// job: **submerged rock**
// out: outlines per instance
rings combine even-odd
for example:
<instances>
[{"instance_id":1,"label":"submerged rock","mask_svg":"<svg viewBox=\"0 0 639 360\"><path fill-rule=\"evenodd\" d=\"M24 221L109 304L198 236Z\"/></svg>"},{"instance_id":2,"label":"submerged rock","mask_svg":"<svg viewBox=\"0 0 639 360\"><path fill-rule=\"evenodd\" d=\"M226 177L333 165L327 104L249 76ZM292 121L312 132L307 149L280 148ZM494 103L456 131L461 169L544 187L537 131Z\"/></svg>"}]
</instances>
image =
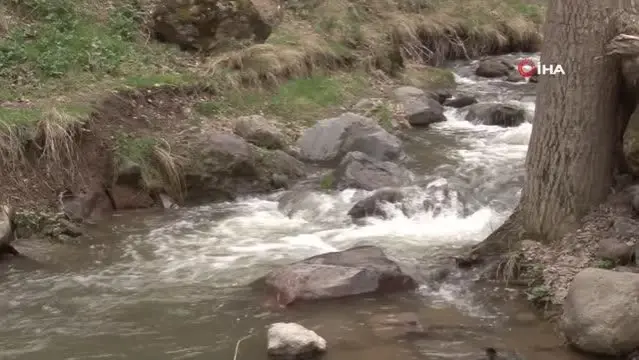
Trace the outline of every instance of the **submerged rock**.
<instances>
[{"instance_id":1,"label":"submerged rock","mask_svg":"<svg viewBox=\"0 0 639 360\"><path fill-rule=\"evenodd\" d=\"M425 330L416 313L408 312L403 313L391 314L374 314L369 320L369 324L375 335L382 339L401 339L413 336L425 335Z\"/></svg>"},{"instance_id":2,"label":"submerged rock","mask_svg":"<svg viewBox=\"0 0 639 360\"><path fill-rule=\"evenodd\" d=\"M320 194L310 190L302 190L300 191L291 191L287 192L279 198L278 205L278 210L290 218L295 217L300 217L309 220L313 220L319 215L318 210L324 202L324 194Z\"/></svg>"},{"instance_id":3,"label":"submerged rock","mask_svg":"<svg viewBox=\"0 0 639 360\"><path fill-rule=\"evenodd\" d=\"M403 167L397 164L387 161L380 161L372 157L360 152L352 152L347 154L337 167L333 174L333 187L341 190L348 188L356 188L370 191L385 187L401 187L409 184L411 180L411 173Z\"/></svg>"},{"instance_id":4,"label":"submerged rock","mask_svg":"<svg viewBox=\"0 0 639 360\"><path fill-rule=\"evenodd\" d=\"M524 109L512 105L496 104L475 104L469 107L465 120L486 125L491 125L505 127L516 127L526 122L527 117Z\"/></svg>"},{"instance_id":5,"label":"submerged rock","mask_svg":"<svg viewBox=\"0 0 639 360\"><path fill-rule=\"evenodd\" d=\"M511 69L511 65L499 59L488 59L480 61L475 73L478 76L489 78L494 78L506 76L508 75Z\"/></svg>"},{"instance_id":6,"label":"submerged rock","mask_svg":"<svg viewBox=\"0 0 639 360\"><path fill-rule=\"evenodd\" d=\"M372 293L385 293L399 291L411 290L417 288L417 282L410 276L404 273L397 263L389 259L380 248L373 246L359 246L346 250L318 255L274 270L252 284L256 287L264 287L267 292L275 297L279 304L287 305L297 301L303 301L329 299Z\"/></svg>"},{"instance_id":7,"label":"submerged rock","mask_svg":"<svg viewBox=\"0 0 639 360\"><path fill-rule=\"evenodd\" d=\"M337 117L319 121L312 127L306 130L299 139L297 144L300 150L300 159L316 162L339 162L343 156L352 151L360 151L376 159L387 161L393 161L401 159L404 155L401 140L383 129L375 120L353 113L345 113Z\"/></svg>"},{"instance_id":8,"label":"submerged rock","mask_svg":"<svg viewBox=\"0 0 639 360\"><path fill-rule=\"evenodd\" d=\"M639 303L637 299L639 292L639 275L627 272L618 272L594 268L587 268L577 274L571 284L564 303L560 326L569 343L583 351L603 355L616 356L628 354L639 347Z\"/></svg>"},{"instance_id":9,"label":"submerged rock","mask_svg":"<svg viewBox=\"0 0 639 360\"><path fill-rule=\"evenodd\" d=\"M461 108L472 105L477 103L477 99L475 97L463 95L462 95L449 99L444 102L444 106L447 106L455 108Z\"/></svg>"},{"instance_id":10,"label":"submerged rock","mask_svg":"<svg viewBox=\"0 0 639 360\"><path fill-rule=\"evenodd\" d=\"M297 323L275 323L269 326L267 332L267 352L270 357L277 359L289 360L302 359L309 359L326 351L327 347L327 343L323 338L313 331L308 329Z\"/></svg>"},{"instance_id":11,"label":"submerged rock","mask_svg":"<svg viewBox=\"0 0 639 360\"><path fill-rule=\"evenodd\" d=\"M506 81L511 82L521 82L525 81L525 79L519 72L513 71L515 72L511 72L506 79Z\"/></svg>"},{"instance_id":12,"label":"submerged rock","mask_svg":"<svg viewBox=\"0 0 639 360\"><path fill-rule=\"evenodd\" d=\"M404 198L404 195L400 189L386 188L388 189L380 189L366 198L359 201L349 210L348 214L351 218L356 219L372 216L386 218L388 214L384 210L381 206L385 203L389 203L393 204L401 202Z\"/></svg>"}]
</instances>

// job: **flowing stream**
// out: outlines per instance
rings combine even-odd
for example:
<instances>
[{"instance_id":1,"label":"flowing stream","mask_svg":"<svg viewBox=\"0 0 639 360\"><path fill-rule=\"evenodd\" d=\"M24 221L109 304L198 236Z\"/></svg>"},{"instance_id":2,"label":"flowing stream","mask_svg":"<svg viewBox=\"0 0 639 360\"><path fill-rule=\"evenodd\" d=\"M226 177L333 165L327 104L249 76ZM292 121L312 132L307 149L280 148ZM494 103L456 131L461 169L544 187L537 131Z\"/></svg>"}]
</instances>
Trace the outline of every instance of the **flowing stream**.
<instances>
[{"instance_id":1,"label":"flowing stream","mask_svg":"<svg viewBox=\"0 0 639 360\"><path fill-rule=\"evenodd\" d=\"M290 206L297 210L290 219L277 208L282 193L162 213L123 213L89 243L73 246L56 246L36 241L18 243L19 249L39 262L11 262L0 267L0 359L40 360L103 359L161 360L166 359L234 359L237 340L249 335L239 346L237 360L265 359L265 326L275 321L295 321L313 329L328 340L327 360L454 359L478 359L486 346L514 349L527 359L573 360L581 358L565 350L550 325L537 319L526 302L507 289L474 286L469 279L454 277L437 286L423 285L416 294L400 294L378 298L355 298L295 306L285 311L273 311L264 306L260 296L244 286L276 265L329 251L342 250L356 244L379 244L397 261L421 275L438 266L461 247L481 240L502 222L516 204L524 174L523 166L532 124L511 128L475 125L463 120L464 111L447 109L448 122L438 124L427 130L412 130L404 134L411 169L418 176L411 199L420 204L429 194L424 188L445 184L465 195L465 214L461 202L442 203L441 213L418 211L408 217L397 210L391 218L354 225L345 214L355 201L364 197L367 192L348 190L336 193L317 192ZM454 63L459 91L478 96L480 102L512 102L534 112L534 84L512 84L497 80L476 79L472 74L472 63ZM427 329L427 336L402 341L381 337L372 322L376 314L414 312Z\"/></svg>"}]
</instances>

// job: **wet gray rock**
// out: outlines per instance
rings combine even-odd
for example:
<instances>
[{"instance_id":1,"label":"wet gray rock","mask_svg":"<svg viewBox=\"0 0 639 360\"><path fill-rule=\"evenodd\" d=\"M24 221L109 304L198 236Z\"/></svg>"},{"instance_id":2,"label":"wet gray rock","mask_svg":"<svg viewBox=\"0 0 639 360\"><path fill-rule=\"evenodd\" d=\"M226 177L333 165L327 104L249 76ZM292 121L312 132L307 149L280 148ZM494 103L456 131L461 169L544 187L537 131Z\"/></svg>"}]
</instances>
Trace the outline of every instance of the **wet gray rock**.
<instances>
[{"instance_id":1,"label":"wet gray rock","mask_svg":"<svg viewBox=\"0 0 639 360\"><path fill-rule=\"evenodd\" d=\"M471 122L504 127L515 127L524 123L527 117L525 110L516 106L500 104L483 104L475 104L469 107L469 111L465 118L466 120Z\"/></svg>"},{"instance_id":2,"label":"wet gray rock","mask_svg":"<svg viewBox=\"0 0 639 360\"><path fill-rule=\"evenodd\" d=\"M471 210L468 205L467 201L461 193L453 189L447 184L430 185L425 189L426 197L423 202L424 211L428 212L432 212L434 217L436 217L440 215L442 211L455 208L458 216L463 217L468 216Z\"/></svg>"},{"instance_id":3,"label":"wet gray rock","mask_svg":"<svg viewBox=\"0 0 639 360\"><path fill-rule=\"evenodd\" d=\"M309 359L326 351L327 349L327 344L325 340L315 332L296 323L284 323L275 323L269 326L267 332L267 353L271 358L284 360Z\"/></svg>"},{"instance_id":4,"label":"wet gray rock","mask_svg":"<svg viewBox=\"0 0 639 360\"><path fill-rule=\"evenodd\" d=\"M351 218L356 219L373 216L377 217L386 218L388 214L387 215L382 206L385 203L392 203L390 204L400 203L404 198L403 192L399 189L387 188L389 189L380 189L375 192L366 198L359 201L349 210L348 214Z\"/></svg>"},{"instance_id":5,"label":"wet gray rock","mask_svg":"<svg viewBox=\"0 0 639 360\"><path fill-rule=\"evenodd\" d=\"M526 360L518 354L508 351L499 351L494 348L490 347L485 349L485 353L483 357L482 357L477 360Z\"/></svg>"},{"instance_id":6,"label":"wet gray rock","mask_svg":"<svg viewBox=\"0 0 639 360\"><path fill-rule=\"evenodd\" d=\"M511 72L506 79L506 81L516 83L525 81L525 79L522 75L517 72Z\"/></svg>"},{"instance_id":7,"label":"wet gray rock","mask_svg":"<svg viewBox=\"0 0 639 360\"><path fill-rule=\"evenodd\" d=\"M197 145L192 147L199 153L197 157L203 160L193 163L186 173L187 194L189 199L204 201L229 200L234 199L236 193L251 187L245 182L249 179L256 179L258 175L256 165L256 155L248 142L236 135L219 132L209 132L198 139Z\"/></svg>"},{"instance_id":8,"label":"wet gray rock","mask_svg":"<svg viewBox=\"0 0 639 360\"><path fill-rule=\"evenodd\" d=\"M272 151L258 151L258 169L265 181L270 180L270 184L273 189L289 188L295 181L306 177L306 165L297 159L282 150L274 150Z\"/></svg>"},{"instance_id":9,"label":"wet gray rock","mask_svg":"<svg viewBox=\"0 0 639 360\"><path fill-rule=\"evenodd\" d=\"M355 127L351 130L353 135L346 137L343 141L341 148L341 153L345 154L356 151L361 152L378 160L389 161L401 160L404 156L401 140L383 129L376 127L372 129L365 128L363 129Z\"/></svg>"},{"instance_id":10,"label":"wet gray rock","mask_svg":"<svg viewBox=\"0 0 639 360\"><path fill-rule=\"evenodd\" d=\"M632 208L635 212L635 213L639 213L639 185L632 185L634 186L630 186L627 190L628 195L630 204L631 204Z\"/></svg>"},{"instance_id":11,"label":"wet gray rock","mask_svg":"<svg viewBox=\"0 0 639 360\"><path fill-rule=\"evenodd\" d=\"M159 195L158 193L158 198L159 202L163 209L178 209L179 207L175 200L168 195L164 193L160 193Z\"/></svg>"},{"instance_id":12,"label":"wet gray rock","mask_svg":"<svg viewBox=\"0 0 639 360\"><path fill-rule=\"evenodd\" d=\"M628 244L614 237L605 237L600 240L598 246L597 254L596 254L598 258L604 259L612 261L617 264L627 264L630 260L633 254L634 246Z\"/></svg>"},{"instance_id":13,"label":"wet gray rock","mask_svg":"<svg viewBox=\"0 0 639 360\"><path fill-rule=\"evenodd\" d=\"M9 245L14 239L14 235L15 227L14 223L15 211L11 206L6 205L2 205L0 208L0 246Z\"/></svg>"},{"instance_id":14,"label":"wet gray rock","mask_svg":"<svg viewBox=\"0 0 639 360\"><path fill-rule=\"evenodd\" d=\"M121 185L130 186L134 188L140 187L143 181L142 174L142 169L140 165L130 160L126 159L118 164L117 168L116 179L116 185Z\"/></svg>"},{"instance_id":15,"label":"wet gray rock","mask_svg":"<svg viewBox=\"0 0 639 360\"><path fill-rule=\"evenodd\" d=\"M401 140L383 129L375 120L352 113L345 113L335 118L325 119L317 122L314 126L306 130L297 142L302 160L317 162L339 162L345 154L351 151L360 151L375 158L386 161L392 161L400 159L405 156L402 147Z\"/></svg>"},{"instance_id":16,"label":"wet gray rock","mask_svg":"<svg viewBox=\"0 0 639 360\"><path fill-rule=\"evenodd\" d=\"M376 336L381 339L388 340L394 339L399 340L404 339L409 337L425 335L425 329L416 313L408 312L403 313L389 314L374 314L368 321L371 329Z\"/></svg>"},{"instance_id":17,"label":"wet gray rock","mask_svg":"<svg viewBox=\"0 0 639 360\"><path fill-rule=\"evenodd\" d=\"M426 96L427 96L437 101L438 103L443 104L444 102L452 97L452 93L450 91L443 89L439 89L441 90L438 90L426 92Z\"/></svg>"},{"instance_id":18,"label":"wet gray rock","mask_svg":"<svg viewBox=\"0 0 639 360\"><path fill-rule=\"evenodd\" d=\"M250 116L243 116L236 119L234 125L234 133L249 142L259 147L270 149L282 149L287 145L286 136L265 118L260 115L252 115Z\"/></svg>"},{"instance_id":19,"label":"wet gray rock","mask_svg":"<svg viewBox=\"0 0 639 360\"><path fill-rule=\"evenodd\" d=\"M612 229L614 233L622 238L627 239L637 240L639 237L639 222L629 218L623 217L618 217L614 219Z\"/></svg>"},{"instance_id":20,"label":"wet gray rock","mask_svg":"<svg viewBox=\"0 0 639 360\"><path fill-rule=\"evenodd\" d=\"M283 186L282 182L286 183L300 179L305 176L305 165L282 150L266 150L253 145L237 135L211 131L200 136L193 140L192 150L196 153L189 156L196 161L191 161L185 171L185 175L188 201L199 202L226 200L232 200L239 194L246 194L267 192Z\"/></svg>"},{"instance_id":21,"label":"wet gray rock","mask_svg":"<svg viewBox=\"0 0 639 360\"><path fill-rule=\"evenodd\" d=\"M59 201L60 209L71 221L78 222L97 222L112 214L114 210L114 207L109 196L104 189L97 189L86 192L82 191L75 193L67 190L59 194Z\"/></svg>"},{"instance_id":22,"label":"wet gray rock","mask_svg":"<svg viewBox=\"0 0 639 360\"><path fill-rule=\"evenodd\" d=\"M15 239L15 233L16 229L15 220L15 209L8 205L2 205L0 208L0 259L4 254L16 255L20 255L17 251L12 245L12 243Z\"/></svg>"},{"instance_id":23,"label":"wet gray rock","mask_svg":"<svg viewBox=\"0 0 639 360\"><path fill-rule=\"evenodd\" d=\"M487 59L485 60L481 60L475 72L477 76L488 78L494 78L506 76L510 73L511 69L511 65L499 59Z\"/></svg>"},{"instance_id":24,"label":"wet gray rock","mask_svg":"<svg viewBox=\"0 0 639 360\"><path fill-rule=\"evenodd\" d=\"M445 115L443 114L444 110L440 102L445 100L447 94L443 95L439 95L434 93L427 93L418 88L410 86L403 86L393 90L393 95L398 102L402 105L407 120L411 126L418 127L427 126L431 124L446 121Z\"/></svg>"},{"instance_id":25,"label":"wet gray rock","mask_svg":"<svg viewBox=\"0 0 639 360\"><path fill-rule=\"evenodd\" d=\"M280 197L278 201L278 210L282 213L289 217L299 217L311 220L317 217L316 210L322 205L323 201L322 195L310 190L303 190L297 191L294 190L287 192Z\"/></svg>"},{"instance_id":26,"label":"wet gray rock","mask_svg":"<svg viewBox=\"0 0 639 360\"><path fill-rule=\"evenodd\" d=\"M343 251L326 253L275 269L252 284L253 287L261 288L274 297L280 305L288 305L297 301L320 300L375 293L385 293L412 290L417 287L417 282L410 276L403 272L399 265L387 257L383 250L374 246L358 246Z\"/></svg>"},{"instance_id":27,"label":"wet gray rock","mask_svg":"<svg viewBox=\"0 0 639 360\"><path fill-rule=\"evenodd\" d=\"M430 98L410 98L401 102L404 110L405 116L409 124L414 127L424 127L436 123L443 122L447 120L444 114L444 109L440 103Z\"/></svg>"},{"instance_id":28,"label":"wet gray rock","mask_svg":"<svg viewBox=\"0 0 639 360\"><path fill-rule=\"evenodd\" d=\"M343 159L333 173L333 187L337 189L356 188L370 191L379 189L385 187L399 187L407 185L411 182L412 175L409 171L400 165L387 161L381 161L376 159L361 152L349 152Z\"/></svg>"},{"instance_id":29,"label":"wet gray rock","mask_svg":"<svg viewBox=\"0 0 639 360\"><path fill-rule=\"evenodd\" d=\"M560 328L570 344L583 351L601 355L617 356L627 354L639 347L639 303L636 298L639 293L639 275L627 272L621 272L592 268L587 268L578 273L571 284L563 306L563 313L560 320Z\"/></svg>"},{"instance_id":30,"label":"wet gray rock","mask_svg":"<svg viewBox=\"0 0 639 360\"><path fill-rule=\"evenodd\" d=\"M461 108L472 105L477 103L477 99L475 97L464 95L460 95L453 98L449 99L444 102L444 106L446 106L456 108Z\"/></svg>"}]
</instances>

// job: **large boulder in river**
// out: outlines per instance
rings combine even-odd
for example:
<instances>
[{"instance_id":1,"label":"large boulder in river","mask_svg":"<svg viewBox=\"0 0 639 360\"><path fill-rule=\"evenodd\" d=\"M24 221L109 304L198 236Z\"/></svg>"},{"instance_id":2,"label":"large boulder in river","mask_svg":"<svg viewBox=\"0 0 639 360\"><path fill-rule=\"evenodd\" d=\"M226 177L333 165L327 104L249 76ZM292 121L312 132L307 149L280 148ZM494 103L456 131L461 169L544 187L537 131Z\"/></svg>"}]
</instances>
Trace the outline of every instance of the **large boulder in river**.
<instances>
[{"instance_id":1,"label":"large boulder in river","mask_svg":"<svg viewBox=\"0 0 639 360\"><path fill-rule=\"evenodd\" d=\"M404 194L400 189L388 188L380 189L369 196L359 201L349 210L348 215L353 219L358 219L371 216L385 218L388 216L383 206L385 204L393 204L400 203L404 198Z\"/></svg>"},{"instance_id":2,"label":"large boulder in river","mask_svg":"<svg viewBox=\"0 0 639 360\"><path fill-rule=\"evenodd\" d=\"M344 155L352 151L360 151L376 159L384 161L392 161L400 159L404 156L401 140L387 132L372 119L348 112L336 117L319 121L312 127L306 130L298 141L297 145L300 150L300 157L305 160L316 162L339 162Z\"/></svg>"},{"instance_id":3,"label":"large boulder in river","mask_svg":"<svg viewBox=\"0 0 639 360\"><path fill-rule=\"evenodd\" d=\"M153 20L152 29L155 37L162 41L176 44L185 50L206 51L229 49L243 42L262 43L270 36L277 12L277 4L269 0L257 2L253 0L169 0L159 2L153 13Z\"/></svg>"},{"instance_id":4,"label":"large boulder in river","mask_svg":"<svg viewBox=\"0 0 639 360\"><path fill-rule=\"evenodd\" d=\"M286 186L287 182L299 179L305 176L304 164L281 150L266 150L250 144L238 136L226 133L212 131L200 135L191 141L190 149L193 153L188 156L192 160L186 170L187 200L201 202L233 199L239 194L247 194L265 192Z\"/></svg>"},{"instance_id":5,"label":"large boulder in river","mask_svg":"<svg viewBox=\"0 0 639 360\"><path fill-rule=\"evenodd\" d=\"M427 93L418 88L410 86L403 86L393 90L393 95L397 101L401 104L406 118L410 125L414 127L423 127L435 123L446 121L444 113L444 109L440 102L440 97L432 93Z\"/></svg>"},{"instance_id":6,"label":"large boulder in river","mask_svg":"<svg viewBox=\"0 0 639 360\"><path fill-rule=\"evenodd\" d=\"M639 347L639 274L620 272L594 268L588 268L578 273L571 284L564 303L560 326L569 343L586 352L612 356L625 355Z\"/></svg>"},{"instance_id":7,"label":"large boulder in river","mask_svg":"<svg viewBox=\"0 0 639 360\"><path fill-rule=\"evenodd\" d=\"M267 292L275 297L280 305L287 305L297 301L302 301L330 299L373 293L385 293L415 289L418 284L412 277L404 273L397 263L389 259L380 248L373 246L357 246L344 251L334 252L318 255L274 270L252 284L257 287L264 287Z\"/></svg>"},{"instance_id":8,"label":"large boulder in river","mask_svg":"<svg viewBox=\"0 0 639 360\"><path fill-rule=\"evenodd\" d=\"M260 115L253 115L249 116L243 116L236 119L234 125L234 133L249 142L257 146L268 149L283 149L286 145L286 136L275 126L264 117Z\"/></svg>"},{"instance_id":9,"label":"large boulder in river","mask_svg":"<svg viewBox=\"0 0 639 360\"><path fill-rule=\"evenodd\" d=\"M480 103L482 104L475 104L469 107L465 119L471 122L504 127L516 127L526 122L526 110L515 106L502 104Z\"/></svg>"},{"instance_id":10,"label":"large boulder in river","mask_svg":"<svg viewBox=\"0 0 639 360\"><path fill-rule=\"evenodd\" d=\"M407 185L411 182L412 173L400 165L387 161L381 161L365 154L361 152L351 152L345 156L333 173L333 181L332 186L337 189L356 188L370 191L385 187L399 187Z\"/></svg>"},{"instance_id":11,"label":"large boulder in river","mask_svg":"<svg viewBox=\"0 0 639 360\"><path fill-rule=\"evenodd\" d=\"M494 78L501 77L509 75L512 68L512 65L502 60L498 59L486 59L480 61L478 66L475 71L475 74L478 76L488 78Z\"/></svg>"},{"instance_id":12,"label":"large boulder in river","mask_svg":"<svg viewBox=\"0 0 639 360\"><path fill-rule=\"evenodd\" d=\"M430 98L426 98L424 99L411 99L405 100L402 104L406 119L411 126L416 127L425 127L432 124L443 122L447 120L444 114L444 107L438 102Z\"/></svg>"},{"instance_id":13,"label":"large boulder in river","mask_svg":"<svg viewBox=\"0 0 639 360\"><path fill-rule=\"evenodd\" d=\"M446 100L443 105L455 108L461 108L472 105L477 103L477 99L475 97L466 95L459 95L452 98Z\"/></svg>"}]
</instances>

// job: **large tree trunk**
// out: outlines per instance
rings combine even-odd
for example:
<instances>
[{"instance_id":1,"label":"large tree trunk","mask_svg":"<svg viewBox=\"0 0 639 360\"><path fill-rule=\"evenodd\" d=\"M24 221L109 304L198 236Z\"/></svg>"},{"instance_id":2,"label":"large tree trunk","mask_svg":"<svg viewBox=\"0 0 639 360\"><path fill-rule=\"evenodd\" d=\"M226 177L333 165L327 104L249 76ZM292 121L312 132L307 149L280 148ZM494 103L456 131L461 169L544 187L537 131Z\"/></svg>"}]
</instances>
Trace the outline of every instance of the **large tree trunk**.
<instances>
[{"instance_id":1,"label":"large tree trunk","mask_svg":"<svg viewBox=\"0 0 639 360\"><path fill-rule=\"evenodd\" d=\"M620 10L632 8L634 0L550 0L541 55L541 64L561 64L566 75L541 75L537 87L536 109L526 162L527 174L519 205L511 217L479 246L475 248L475 252L492 254L507 250L511 243L525 236L542 241L553 241L578 227L580 219L594 206L600 204L608 195L613 184L613 173L620 164L619 151L620 140L634 105L628 105L624 97L619 59L606 55L606 44L619 32L616 19Z\"/></svg>"}]
</instances>

